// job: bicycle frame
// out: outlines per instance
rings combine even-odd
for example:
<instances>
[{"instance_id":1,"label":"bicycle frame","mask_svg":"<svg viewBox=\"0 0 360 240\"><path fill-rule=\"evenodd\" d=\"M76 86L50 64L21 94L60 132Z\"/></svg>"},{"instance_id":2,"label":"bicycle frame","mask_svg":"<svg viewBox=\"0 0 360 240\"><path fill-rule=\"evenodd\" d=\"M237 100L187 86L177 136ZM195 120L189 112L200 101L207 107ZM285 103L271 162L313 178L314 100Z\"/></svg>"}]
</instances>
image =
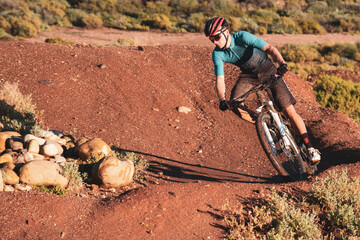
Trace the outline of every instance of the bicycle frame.
<instances>
[{"instance_id":1,"label":"bicycle frame","mask_svg":"<svg viewBox=\"0 0 360 240\"><path fill-rule=\"evenodd\" d=\"M261 92L269 87L271 83L276 81L280 76L273 74L268 80L258 85L253 87L241 96L233 100L229 103L232 107L231 109L239 105L246 100L247 97L252 93L256 93L258 99L260 103L260 106L256 108L256 113L259 115L264 107L271 115L274 120L276 126L280 133L282 137L282 148L284 153L289 157L291 157L290 146L296 146L296 145L289 136L289 131L283 121L279 112L275 108L273 103L271 100L267 100ZM265 124L263 126L265 130L266 135L270 145L276 155L277 152L274 141L271 135L270 131ZM300 154L297 150L294 154Z\"/></svg>"}]
</instances>

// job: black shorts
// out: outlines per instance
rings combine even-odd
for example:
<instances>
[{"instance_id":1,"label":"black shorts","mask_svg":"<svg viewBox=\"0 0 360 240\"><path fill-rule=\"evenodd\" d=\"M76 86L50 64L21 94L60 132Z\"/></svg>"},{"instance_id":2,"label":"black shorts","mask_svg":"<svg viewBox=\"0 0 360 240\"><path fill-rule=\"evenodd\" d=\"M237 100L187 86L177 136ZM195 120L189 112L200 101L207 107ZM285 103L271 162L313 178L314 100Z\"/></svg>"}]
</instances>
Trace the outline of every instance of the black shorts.
<instances>
[{"instance_id":1,"label":"black shorts","mask_svg":"<svg viewBox=\"0 0 360 240\"><path fill-rule=\"evenodd\" d=\"M246 92L255 85L259 84L272 74L276 72L276 68L274 64L269 59L259 70L260 73L258 74L243 69L240 75L238 80L233 88L231 92L231 99L235 99L240 96ZM283 79L281 77L277 82L270 87L271 93L273 97L275 104L280 111L284 110L285 108L296 103L296 100Z\"/></svg>"}]
</instances>

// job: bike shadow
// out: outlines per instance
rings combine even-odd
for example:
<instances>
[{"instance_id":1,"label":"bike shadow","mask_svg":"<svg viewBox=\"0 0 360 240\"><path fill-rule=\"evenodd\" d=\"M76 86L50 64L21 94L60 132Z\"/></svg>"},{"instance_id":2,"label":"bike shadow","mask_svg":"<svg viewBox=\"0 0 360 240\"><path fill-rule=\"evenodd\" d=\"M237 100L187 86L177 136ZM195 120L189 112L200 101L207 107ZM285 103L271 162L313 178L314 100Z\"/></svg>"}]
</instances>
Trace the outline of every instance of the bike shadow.
<instances>
[{"instance_id":1,"label":"bike shadow","mask_svg":"<svg viewBox=\"0 0 360 240\"><path fill-rule=\"evenodd\" d=\"M143 152L116 148L116 150L127 152L131 152L146 157L149 163L149 166L147 172L152 174L153 177L160 178L167 181L172 182L184 183L197 181L212 182L220 182L218 183L227 182L250 183L261 183L265 184L272 183L283 183L289 180L279 176L273 176L267 177L238 172L197 164L192 164L183 162L165 157Z\"/></svg>"}]
</instances>

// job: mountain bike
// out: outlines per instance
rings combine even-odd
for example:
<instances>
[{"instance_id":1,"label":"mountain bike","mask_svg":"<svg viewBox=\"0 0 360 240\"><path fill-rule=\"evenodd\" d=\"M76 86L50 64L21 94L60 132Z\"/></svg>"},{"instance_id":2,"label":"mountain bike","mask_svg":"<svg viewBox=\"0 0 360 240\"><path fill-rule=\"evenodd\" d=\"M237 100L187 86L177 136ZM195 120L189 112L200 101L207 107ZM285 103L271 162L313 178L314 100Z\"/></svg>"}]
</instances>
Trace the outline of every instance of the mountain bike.
<instances>
[{"instance_id":1,"label":"mountain bike","mask_svg":"<svg viewBox=\"0 0 360 240\"><path fill-rule=\"evenodd\" d=\"M241 96L229 102L229 108L233 110L243 105L250 94L255 93L257 97L256 118L255 124L258 136L262 146L272 164L279 174L294 181L305 179L307 176L315 174L317 170L317 166L311 164L307 154L307 149L305 144L301 143L300 137L295 132L286 116L277 110L273 102L269 87L283 76L273 74L266 80L260 84L253 87ZM265 96L264 92L266 92L267 99Z\"/></svg>"}]
</instances>

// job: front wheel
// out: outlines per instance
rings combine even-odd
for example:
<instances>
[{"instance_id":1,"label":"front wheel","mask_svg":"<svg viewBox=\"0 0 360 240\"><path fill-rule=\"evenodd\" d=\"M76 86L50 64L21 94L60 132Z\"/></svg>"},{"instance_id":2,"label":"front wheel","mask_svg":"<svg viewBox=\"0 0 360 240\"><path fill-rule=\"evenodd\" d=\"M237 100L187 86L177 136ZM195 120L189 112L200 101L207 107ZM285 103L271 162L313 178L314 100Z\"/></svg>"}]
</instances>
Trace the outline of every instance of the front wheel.
<instances>
[{"instance_id":1,"label":"front wheel","mask_svg":"<svg viewBox=\"0 0 360 240\"><path fill-rule=\"evenodd\" d=\"M281 135L273 120L272 116L265 112L259 114L256 124L257 133L263 148L272 164L279 174L285 177L288 177L293 180L300 180L306 178L306 168L298 147L297 146L289 130L287 132L284 139Z\"/></svg>"}]
</instances>

